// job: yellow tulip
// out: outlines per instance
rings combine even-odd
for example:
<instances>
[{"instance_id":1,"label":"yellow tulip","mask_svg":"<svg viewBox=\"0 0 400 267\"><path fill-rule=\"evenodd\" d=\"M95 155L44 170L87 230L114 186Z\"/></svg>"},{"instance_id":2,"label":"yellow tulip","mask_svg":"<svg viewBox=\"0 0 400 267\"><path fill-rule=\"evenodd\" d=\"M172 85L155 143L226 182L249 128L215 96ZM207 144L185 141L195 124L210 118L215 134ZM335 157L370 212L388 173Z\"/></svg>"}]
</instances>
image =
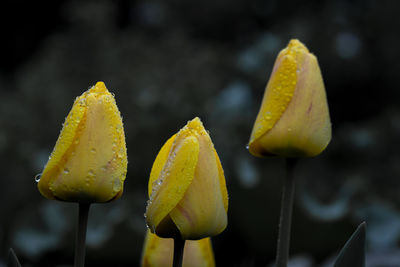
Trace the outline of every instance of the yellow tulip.
<instances>
[{"instance_id":1,"label":"yellow tulip","mask_svg":"<svg viewBox=\"0 0 400 267\"><path fill-rule=\"evenodd\" d=\"M141 261L142 267L171 267L173 262L174 242L172 238L161 238L154 234L152 234L148 229L146 237ZM183 257L183 267L215 267L215 261L210 237L198 240L189 240L185 242L185 245Z\"/></svg>"},{"instance_id":2,"label":"yellow tulip","mask_svg":"<svg viewBox=\"0 0 400 267\"><path fill-rule=\"evenodd\" d=\"M228 197L223 170L221 164L210 137L199 118L195 118L164 144L156 158L151 171L148 188L149 192L149 199L145 214L148 225L151 231L161 237L178 237L186 240L190 239L194 240L219 234L226 228L227 222Z\"/></svg>"},{"instance_id":3,"label":"yellow tulip","mask_svg":"<svg viewBox=\"0 0 400 267\"><path fill-rule=\"evenodd\" d=\"M265 91L261 107L253 128L248 146L250 153L256 156L311 157L320 154L326 147L331 139L331 124L325 90L317 59L299 40L291 40L287 48L283 49L278 55Z\"/></svg>"},{"instance_id":4,"label":"yellow tulip","mask_svg":"<svg viewBox=\"0 0 400 267\"><path fill-rule=\"evenodd\" d=\"M122 120L113 95L108 91L103 82L99 82L76 99L72 108L66 119L53 151L42 173L38 186L40 192L45 198L73 202L87 203L100 202L107 202L120 197L123 191L123 183L125 179L127 170L127 154Z\"/></svg>"}]
</instances>

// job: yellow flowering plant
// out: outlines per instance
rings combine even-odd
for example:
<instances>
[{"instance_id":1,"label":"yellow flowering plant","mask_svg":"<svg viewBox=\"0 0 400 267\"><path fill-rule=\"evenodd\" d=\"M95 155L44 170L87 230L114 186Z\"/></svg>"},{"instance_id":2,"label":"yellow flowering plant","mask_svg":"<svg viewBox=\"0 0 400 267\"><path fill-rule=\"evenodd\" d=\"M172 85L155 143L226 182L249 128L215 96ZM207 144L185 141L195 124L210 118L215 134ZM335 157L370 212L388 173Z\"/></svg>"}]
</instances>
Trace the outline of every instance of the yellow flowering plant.
<instances>
[{"instance_id":1,"label":"yellow flowering plant","mask_svg":"<svg viewBox=\"0 0 400 267\"><path fill-rule=\"evenodd\" d=\"M172 238L161 238L147 230L144 246L142 254L141 265L143 267L171 267L173 262L174 242ZM211 242L211 238L205 238L198 240L186 240L183 257L183 267L215 267L215 261Z\"/></svg>"},{"instance_id":2,"label":"yellow flowering plant","mask_svg":"<svg viewBox=\"0 0 400 267\"><path fill-rule=\"evenodd\" d=\"M317 59L300 41L294 39L289 42L288 47L282 50L277 57L270 79L266 87L262 103L253 128L248 146L249 152L255 156L310 157L318 155L324 150L331 140L331 124L324 85Z\"/></svg>"},{"instance_id":3,"label":"yellow flowering plant","mask_svg":"<svg viewBox=\"0 0 400 267\"><path fill-rule=\"evenodd\" d=\"M53 151L38 181L38 189L45 198L79 203L79 216L77 240L75 258L75 267L84 265L84 251L89 204L108 202L118 198L122 195L124 182L127 171L127 153L122 119L113 95L108 91L103 82L98 82L76 99L66 119Z\"/></svg>"},{"instance_id":4,"label":"yellow flowering plant","mask_svg":"<svg viewBox=\"0 0 400 267\"><path fill-rule=\"evenodd\" d=\"M227 227L227 220L228 198L223 169L210 137L199 118L195 118L187 123L179 132L171 137L160 150L153 164L148 185L149 199L145 213L147 224L151 232L161 237L172 238L177 242L181 241L179 248L183 248L184 240L196 240L217 235ZM174 250L178 248L177 243Z\"/></svg>"},{"instance_id":5,"label":"yellow flowering plant","mask_svg":"<svg viewBox=\"0 0 400 267\"><path fill-rule=\"evenodd\" d=\"M324 150L331 140L331 125L324 84L317 59L299 40L294 39L289 42L287 47L280 52L276 60L269 80L267 84L261 106L251 133L248 149L251 154L258 157L265 157L278 156L287 158L286 175L283 188L276 261L276 267L286 267L289 251L291 221L294 192L294 177L293 173L295 162L295 158L316 156Z\"/></svg>"},{"instance_id":6,"label":"yellow flowering plant","mask_svg":"<svg viewBox=\"0 0 400 267\"><path fill-rule=\"evenodd\" d=\"M123 191L123 183L125 179L127 170L127 155L123 125L121 117L112 94L108 91L103 82L99 82L76 99L67 117L55 146L38 182L38 187L41 194L49 199L55 199L64 201L84 203L107 202L120 197Z\"/></svg>"}]
</instances>

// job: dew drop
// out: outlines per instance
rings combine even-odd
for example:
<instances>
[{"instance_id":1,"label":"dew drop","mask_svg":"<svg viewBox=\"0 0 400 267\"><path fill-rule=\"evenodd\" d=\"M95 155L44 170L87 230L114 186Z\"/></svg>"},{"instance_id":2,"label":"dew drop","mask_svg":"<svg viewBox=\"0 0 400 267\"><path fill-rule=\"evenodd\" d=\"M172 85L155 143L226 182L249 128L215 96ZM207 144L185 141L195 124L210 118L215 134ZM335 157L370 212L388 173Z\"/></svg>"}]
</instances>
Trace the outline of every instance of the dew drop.
<instances>
[{"instance_id":1,"label":"dew drop","mask_svg":"<svg viewBox=\"0 0 400 267\"><path fill-rule=\"evenodd\" d=\"M69 174L69 172L70 172L68 168L64 168L63 173L65 174Z\"/></svg>"},{"instance_id":2,"label":"dew drop","mask_svg":"<svg viewBox=\"0 0 400 267\"><path fill-rule=\"evenodd\" d=\"M34 179L35 179L35 182L39 182L41 178L41 174L42 176L41 172L40 174L37 174Z\"/></svg>"},{"instance_id":3,"label":"dew drop","mask_svg":"<svg viewBox=\"0 0 400 267\"><path fill-rule=\"evenodd\" d=\"M249 150L249 145L246 145L246 149Z\"/></svg>"},{"instance_id":4,"label":"dew drop","mask_svg":"<svg viewBox=\"0 0 400 267\"><path fill-rule=\"evenodd\" d=\"M152 203L151 199L150 199L146 201L146 206L148 206L152 204Z\"/></svg>"},{"instance_id":5,"label":"dew drop","mask_svg":"<svg viewBox=\"0 0 400 267\"><path fill-rule=\"evenodd\" d=\"M113 191L116 192L120 191L121 189L121 182L119 178L116 178L113 183Z\"/></svg>"},{"instance_id":6,"label":"dew drop","mask_svg":"<svg viewBox=\"0 0 400 267\"><path fill-rule=\"evenodd\" d=\"M88 171L88 176L90 177L94 177L95 175L94 171L91 169Z\"/></svg>"},{"instance_id":7,"label":"dew drop","mask_svg":"<svg viewBox=\"0 0 400 267\"><path fill-rule=\"evenodd\" d=\"M89 150L93 153L96 153L96 149L95 148L91 148L91 150Z\"/></svg>"}]
</instances>

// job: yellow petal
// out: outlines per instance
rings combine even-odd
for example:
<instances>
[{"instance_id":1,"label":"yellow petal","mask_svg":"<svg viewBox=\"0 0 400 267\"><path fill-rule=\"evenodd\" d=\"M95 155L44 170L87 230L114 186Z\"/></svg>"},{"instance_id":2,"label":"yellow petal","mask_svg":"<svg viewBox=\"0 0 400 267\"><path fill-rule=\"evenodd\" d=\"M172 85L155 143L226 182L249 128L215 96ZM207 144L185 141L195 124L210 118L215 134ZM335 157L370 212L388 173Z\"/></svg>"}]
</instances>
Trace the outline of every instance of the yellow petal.
<instances>
[{"instance_id":1,"label":"yellow petal","mask_svg":"<svg viewBox=\"0 0 400 267\"><path fill-rule=\"evenodd\" d=\"M154 183L157 181L164 166L167 161L169 155L174 141L177 135L173 135L163 146L159 152L153 164L152 169L150 175L148 186L148 193L149 197L151 196L152 188Z\"/></svg>"},{"instance_id":2,"label":"yellow petal","mask_svg":"<svg viewBox=\"0 0 400 267\"><path fill-rule=\"evenodd\" d=\"M171 267L173 263L173 254L174 242L172 238L161 238L147 230L147 232L142 253L141 262L141 267Z\"/></svg>"},{"instance_id":3,"label":"yellow petal","mask_svg":"<svg viewBox=\"0 0 400 267\"><path fill-rule=\"evenodd\" d=\"M102 82L98 83L79 97L75 102L71 111L67 117L62 130L52 154L43 172L38 185L40 191L46 198L77 202L106 202L121 196L127 168L127 155L122 120L114 99Z\"/></svg>"},{"instance_id":4,"label":"yellow petal","mask_svg":"<svg viewBox=\"0 0 400 267\"><path fill-rule=\"evenodd\" d=\"M225 211L226 213L228 210L228 195L224 173L219 157L217 153L214 148L214 154L216 159L218 171L219 173L219 181L222 198Z\"/></svg>"},{"instance_id":5,"label":"yellow petal","mask_svg":"<svg viewBox=\"0 0 400 267\"><path fill-rule=\"evenodd\" d=\"M154 234L152 234L148 229L146 236L144 247L142 254L141 267L172 267L174 245L173 244L173 239L169 238L161 238ZM215 261L210 238L204 238L204 239L193 241L189 240L185 242L183 261L183 267L215 267Z\"/></svg>"},{"instance_id":6,"label":"yellow petal","mask_svg":"<svg viewBox=\"0 0 400 267\"><path fill-rule=\"evenodd\" d=\"M325 149L331 138L331 127L325 90L321 74L316 57L308 52L307 48L297 40L292 40L286 49L282 50L277 59L265 92L262 104L252 132L249 144L249 152L256 156L308 157L317 155Z\"/></svg>"},{"instance_id":7,"label":"yellow petal","mask_svg":"<svg viewBox=\"0 0 400 267\"><path fill-rule=\"evenodd\" d=\"M154 233L158 225L182 199L188 187L192 182L199 152L199 144L196 138L188 135L187 131L181 131L177 135L168 159L163 167L157 180L153 182L152 189L146 211L146 216L147 224Z\"/></svg>"},{"instance_id":8,"label":"yellow petal","mask_svg":"<svg viewBox=\"0 0 400 267\"><path fill-rule=\"evenodd\" d=\"M183 261L183 267L215 267L215 261L212 246L211 238L204 238L199 240L187 240L185 244L184 256Z\"/></svg>"},{"instance_id":9,"label":"yellow petal","mask_svg":"<svg viewBox=\"0 0 400 267\"><path fill-rule=\"evenodd\" d=\"M178 235L184 239L198 239L219 234L226 228L227 222L228 196L223 169L210 137L198 117L191 121L174 136L167 141L160 151L153 165L149 181L149 193L150 197L146 212L147 223L152 232L162 237L174 237Z\"/></svg>"},{"instance_id":10,"label":"yellow petal","mask_svg":"<svg viewBox=\"0 0 400 267\"><path fill-rule=\"evenodd\" d=\"M187 189L183 198L170 213L171 218L177 227L183 239L198 239L219 234L226 228L227 222L227 215L224 204L227 206L227 194L223 196L226 192L226 186L220 184L220 170L218 169L217 160L212 142L208 134L199 119L195 117L187 126L192 132L193 136L197 137L199 145L199 154L193 180ZM225 188L224 194L222 191L221 187Z\"/></svg>"},{"instance_id":11,"label":"yellow petal","mask_svg":"<svg viewBox=\"0 0 400 267\"><path fill-rule=\"evenodd\" d=\"M64 165L67 159L67 156L71 155L72 151L74 147L74 141L78 132L82 131L83 125L86 118L86 103L82 96L76 99L71 110L68 115L66 119L53 151L47 163L38 183L38 188L42 195L50 199L54 199L54 196L49 187L50 180L59 175L64 170L60 167ZM65 170L68 172L70 170Z\"/></svg>"}]
</instances>

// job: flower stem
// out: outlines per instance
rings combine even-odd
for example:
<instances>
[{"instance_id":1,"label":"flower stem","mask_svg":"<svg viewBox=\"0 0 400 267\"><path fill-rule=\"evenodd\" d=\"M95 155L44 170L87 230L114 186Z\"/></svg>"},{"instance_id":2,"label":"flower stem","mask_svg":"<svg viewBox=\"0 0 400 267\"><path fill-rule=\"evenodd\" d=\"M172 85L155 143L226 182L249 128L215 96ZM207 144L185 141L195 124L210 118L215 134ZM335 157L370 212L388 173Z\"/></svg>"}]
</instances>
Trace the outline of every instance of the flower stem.
<instances>
[{"instance_id":1,"label":"flower stem","mask_svg":"<svg viewBox=\"0 0 400 267\"><path fill-rule=\"evenodd\" d=\"M290 236L291 228L291 221L293 206L293 202L295 186L294 173L294 169L297 159L293 158L286 158L286 173L283 187L280 217L279 229L277 246L276 267L287 267L288 258L289 254Z\"/></svg>"},{"instance_id":2,"label":"flower stem","mask_svg":"<svg viewBox=\"0 0 400 267\"><path fill-rule=\"evenodd\" d=\"M79 203L78 227L77 232L75 250L75 254L74 267L84 267L85 257L85 248L86 234L88 218L89 211L90 205L89 203Z\"/></svg>"},{"instance_id":3,"label":"flower stem","mask_svg":"<svg viewBox=\"0 0 400 267\"><path fill-rule=\"evenodd\" d=\"M173 263L173 267L182 267L183 265L183 257L185 242L186 241L180 238L181 237L178 237L174 238L174 248Z\"/></svg>"}]
</instances>

